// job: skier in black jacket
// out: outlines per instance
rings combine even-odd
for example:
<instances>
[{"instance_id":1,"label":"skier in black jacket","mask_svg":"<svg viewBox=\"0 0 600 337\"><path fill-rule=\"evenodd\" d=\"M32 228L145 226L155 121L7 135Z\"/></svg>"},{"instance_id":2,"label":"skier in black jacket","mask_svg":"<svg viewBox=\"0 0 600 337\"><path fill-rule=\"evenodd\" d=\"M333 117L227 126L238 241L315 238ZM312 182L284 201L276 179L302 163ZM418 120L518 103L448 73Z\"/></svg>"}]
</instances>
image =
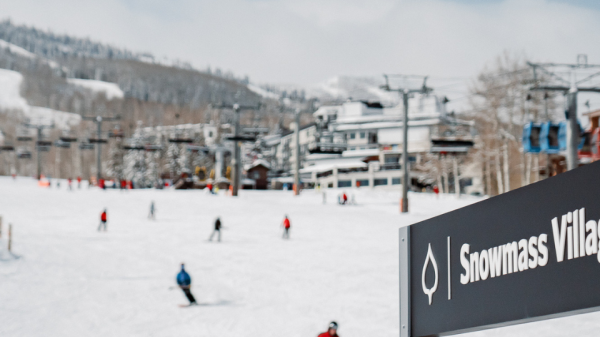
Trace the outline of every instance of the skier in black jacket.
<instances>
[{"instance_id":1,"label":"skier in black jacket","mask_svg":"<svg viewBox=\"0 0 600 337\"><path fill-rule=\"evenodd\" d=\"M209 239L209 241L212 241L214 235L218 233L218 242L222 241L221 240L221 223L220 218L215 219L214 230L211 235Z\"/></svg>"}]
</instances>

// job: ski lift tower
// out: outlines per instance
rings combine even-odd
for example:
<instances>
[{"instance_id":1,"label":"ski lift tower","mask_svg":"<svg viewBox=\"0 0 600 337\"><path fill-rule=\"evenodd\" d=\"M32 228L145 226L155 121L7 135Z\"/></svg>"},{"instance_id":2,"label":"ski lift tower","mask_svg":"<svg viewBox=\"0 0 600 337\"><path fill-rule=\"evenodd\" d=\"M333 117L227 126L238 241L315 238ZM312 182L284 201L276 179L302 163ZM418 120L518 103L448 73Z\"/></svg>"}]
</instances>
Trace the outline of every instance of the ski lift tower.
<instances>
[{"instance_id":1,"label":"ski lift tower","mask_svg":"<svg viewBox=\"0 0 600 337\"><path fill-rule=\"evenodd\" d=\"M529 90L543 91L547 92L552 91L562 92L566 97L567 105L566 118L567 136L566 140L567 144L566 148L568 171L577 168L579 164L578 156L579 130L577 115L577 95L581 92L589 92L600 93L600 89L590 81L600 75L600 64L588 64L587 59L587 55L582 54L578 55L576 64L554 63L535 63L527 62L534 72L534 84ZM546 75L549 79L550 84L540 83L537 77L538 72ZM565 71L570 76L567 78L563 78ZM586 82L589 86L583 86Z\"/></svg>"},{"instance_id":2,"label":"ski lift tower","mask_svg":"<svg viewBox=\"0 0 600 337\"><path fill-rule=\"evenodd\" d=\"M404 108L403 111L403 120L402 124L403 128L403 136L402 167L403 172L402 185L401 212L408 213L408 186L410 183L409 179L408 158L408 125L409 121L408 114L408 100L410 95L414 93L420 93L427 94L433 90L433 89L427 87L426 84L427 76L417 76L395 75L384 75L386 84L381 86L381 89L388 91L395 91L402 94ZM423 82L422 87L418 89L398 88L392 89L389 84L389 76L397 76L405 78L410 77L414 77L423 78Z\"/></svg>"},{"instance_id":3,"label":"ski lift tower","mask_svg":"<svg viewBox=\"0 0 600 337\"><path fill-rule=\"evenodd\" d=\"M240 143L245 141L256 142L256 137L252 135L244 135L240 133L240 127L239 123L240 117L240 113L245 110L260 110L260 105L256 107L252 106L241 106L238 104L228 105L224 105L213 105L214 108L227 109L232 109L234 112L234 127L233 134L225 139L234 142L234 151L232 159L233 172L232 179L232 196L237 196L240 184L241 176L241 168Z\"/></svg>"},{"instance_id":4,"label":"ski lift tower","mask_svg":"<svg viewBox=\"0 0 600 337\"><path fill-rule=\"evenodd\" d=\"M24 123L24 127L37 130L36 149L36 153L37 169L36 176L38 180L41 178L41 156L40 152L47 152L51 146L51 142L42 139L42 134L44 129L54 129L54 124L47 125L49 124L36 124Z\"/></svg>"},{"instance_id":5,"label":"ski lift tower","mask_svg":"<svg viewBox=\"0 0 600 337\"><path fill-rule=\"evenodd\" d=\"M106 122L120 120L120 116L108 117L104 117L99 115L97 116L82 116L82 120L94 121L97 126L97 138L94 139L90 138L88 143L97 143L97 181L102 177L101 156L101 143L107 143L107 139L101 139L102 127L102 122Z\"/></svg>"}]
</instances>

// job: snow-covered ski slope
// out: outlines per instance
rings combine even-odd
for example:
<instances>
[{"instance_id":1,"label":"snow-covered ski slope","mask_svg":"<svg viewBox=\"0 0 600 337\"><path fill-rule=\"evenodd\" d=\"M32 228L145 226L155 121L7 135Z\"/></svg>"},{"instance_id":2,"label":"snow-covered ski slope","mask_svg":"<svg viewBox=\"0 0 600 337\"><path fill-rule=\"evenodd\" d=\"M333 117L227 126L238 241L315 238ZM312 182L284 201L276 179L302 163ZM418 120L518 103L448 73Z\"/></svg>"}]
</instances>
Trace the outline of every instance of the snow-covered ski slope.
<instances>
[{"instance_id":1,"label":"snow-covered ski slope","mask_svg":"<svg viewBox=\"0 0 600 337\"><path fill-rule=\"evenodd\" d=\"M0 336L278 336L314 336L325 329L329 321L336 320L340 325L339 335L346 337L379 336L398 337L398 228L480 200L467 197L456 201L452 195L435 199L433 195L411 194L412 214L398 214L398 193L363 190L353 192L358 205L342 206L335 204L336 193L329 191L327 204L323 205L321 195L306 190L299 198L286 191L242 191L239 198L209 195L201 191L147 190L128 191L88 189L67 191L65 181L59 190L39 188L32 178L0 178L0 212L4 225L0 266ZM493 336L595 336L600 325L597 313L488 331L476 335ZM181 262L185 262L192 279L192 291L200 303L199 307L179 308L187 302L181 290L172 289ZM223 220L223 243L207 242L217 215ZM6 223L13 223L13 251L19 258L6 258ZM282 240L280 223L286 213L292 222L291 240ZM103 207L108 208L108 232L96 232ZM157 220L146 219L151 201L156 202Z\"/></svg>"}]
</instances>

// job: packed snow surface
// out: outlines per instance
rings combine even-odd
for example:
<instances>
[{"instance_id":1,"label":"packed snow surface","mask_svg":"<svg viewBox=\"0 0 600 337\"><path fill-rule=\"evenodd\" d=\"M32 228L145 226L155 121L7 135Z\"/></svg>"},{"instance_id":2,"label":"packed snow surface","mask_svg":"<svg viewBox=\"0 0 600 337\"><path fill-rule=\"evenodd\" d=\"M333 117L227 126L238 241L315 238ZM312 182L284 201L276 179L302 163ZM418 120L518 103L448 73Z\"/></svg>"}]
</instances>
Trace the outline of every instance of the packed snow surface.
<instances>
[{"instance_id":1,"label":"packed snow surface","mask_svg":"<svg viewBox=\"0 0 600 337\"><path fill-rule=\"evenodd\" d=\"M0 69L0 109L8 109L24 110L28 108L27 102L20 94L20 87L24 77L20 73L13 71L4 69Z\"/></svg>"},{"instance_id":2,"label":"packed snow surface","mask_svg":"<svg viewBox=\"0 0 600 337\"><path fill-rule=\"evenodd\" d=\"M124 93L117 84L109 82L95 80L81 79L75 79L71 78L67 79L68 83L82 87L90 90L95 93L104 93L109 101L116 98L121 100L124 96Z\"/></svg>"},{"instance_id":3,"label":"packed snow surface","mask_svg":"<svg viewBox=\"0 0 600 337\"><path fill-rule=\"evenodd\" d=\"M325 330L329 321L335 320L340 324L339 335L346 337L399 336L398 307L398 228L480 200L468 197L458 200L449 195L437 198L427 194L411 194L411 214L401 216L398 211L399 194L363 189L348 191L355 196L357 205L339 206L334 202L339 191L327 190L327 204L322 203L322 195L307 190L297 198L289 191L241 191L239 198L208 194L203 191L147 190L128 191L89 189L67 191L64 180L60 189L38 187L35 180L19 177L16 181L2 176L0 180L0 214L3 218L3 233L0 242L0 336L298 336L313 336ZM483 332L476 336L597 336L599 314L588 314ZM179 308L187 302L180 289L173 289L180 262L185 262L192 279L192 291L201 305L196 307ZM207 241L217 215L223 220L223 241L219 243ZM291 240L282 240L281 223L285 213L292 219ZM108 232L96 232L100 214L106 206L108 213ZM6 252L6 230L8 222L13 225L13 254ZM147 218L151 201L155 202L158 217L154 221Z\"/></svg>"}]
</instances>

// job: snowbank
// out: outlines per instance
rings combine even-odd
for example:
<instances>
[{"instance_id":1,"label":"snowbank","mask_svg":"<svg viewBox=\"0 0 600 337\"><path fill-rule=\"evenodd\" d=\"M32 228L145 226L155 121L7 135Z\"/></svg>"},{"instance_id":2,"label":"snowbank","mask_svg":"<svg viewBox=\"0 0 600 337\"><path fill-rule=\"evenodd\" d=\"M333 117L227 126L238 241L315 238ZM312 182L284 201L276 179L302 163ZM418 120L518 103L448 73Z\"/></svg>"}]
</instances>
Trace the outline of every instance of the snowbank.
<instances>
[{"instance_id":1,"label":"snowbank","mask_svg":"<svg viewBox=\"0 0 600 337\"><path fill-rule=\"evenodd\" d=\"M79 79L69 78L71 79L67 79L68 83L82 87L90 90L95 93L104 93L108 100L116 99L120 99L124 98L124 93L117 84L114 83L95 80Z\"/></svg>"},{"instance_id":2,"label":"snowbank","mask_svg":"<svg viewBox=\"0 0 600 337\"><path fill-rule=\"evenodd\" d=\"M24 77L20 73L13 71L4 69L0 69L0 110L26 110L28 107L26 100L21 97L20 92L20 87Z\"/></svg>"},{"instance_id":3,"label":"snowbank","mask_svg":"<svg viewBox=\"0 0 600 337\"><path fill-rule=\"evenodd\" d=\"M0 48L7 49L12 53L17 54L23 57L31 59L35 59L37 56L21 47L18 46L10 43L4 40L0 40Z\"/></svg>"},{"instance_id":4,"label":"snowbank","mask_svg":"<svg viewBox=\"0 0 600 337\"><path fill-rule=\"evenodd\" d=\"M81 116L77 114L55 110L47 108L39 107L32 107L27 108L23 113L25 117L29 119L31 123L38 124L54 124L56 128L63 129L69 129L70 127L78 125L81 121Z\"/></svg>"}]
</instances>

